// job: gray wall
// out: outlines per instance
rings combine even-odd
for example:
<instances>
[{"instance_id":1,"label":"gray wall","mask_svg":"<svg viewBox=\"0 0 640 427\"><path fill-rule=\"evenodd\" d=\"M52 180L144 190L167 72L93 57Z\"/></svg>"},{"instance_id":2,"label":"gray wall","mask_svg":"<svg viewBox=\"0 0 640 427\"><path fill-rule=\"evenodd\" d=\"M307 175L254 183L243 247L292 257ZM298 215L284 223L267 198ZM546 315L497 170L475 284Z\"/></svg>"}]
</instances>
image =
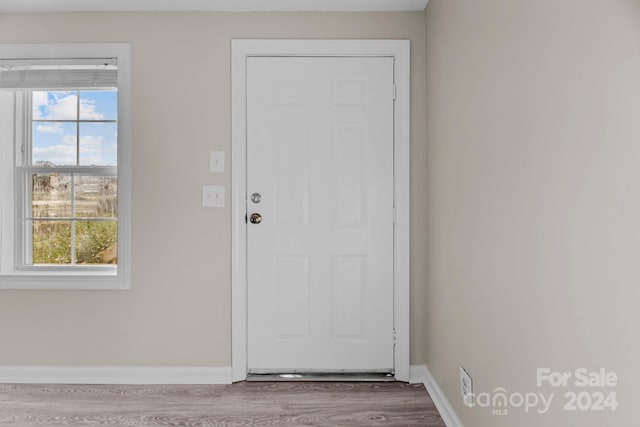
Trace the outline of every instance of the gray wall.
<instances>
[{"instance_id":1,"label":"gray wall","mask_svg":"<svg viewBox=\"0 0 640 427\"><path fill-rule=\"evenodd\" d=\"M128 291L0 291L0 365L231 366L230 329L230 209L201 209L201 184L224 184L230 189L229 166L224 177L208 173L208 152L213 149L224 150L230 160L230 42L232 38L388 38L412 40L412 125L411 129L412 177L412 274L411 363L425 363L424 309L426 240L424 218L426 210L425 180L424 13L208 13L0 14L0 43L87 42L131 42L133 55L133 256L132 289Z\"/></svg>"},{"instance_id":2,"label":"gray wall","mask_svg":"<svg viewBox=\"0 0 640 427\"><path fill-rule=\"evenodd\" d=\"M427 148L427 364L467 427L590 426L640 426L637 405L640 395L631 382L640 379L640 344L637 331L640 320L640 154L640 3L636 0L431 0L426 10ZM573 387L554 389L536 387L536 368L570 371L583 367L593 370L603 367L620 377L616 391L620 406L616 412L563 412L566 391L600 391ZM507 416L491 416L491 409L463 407L458 389L458 368L461 364L472 374L477 394L504 387L508 393L544 392L556 394L551 413L544 416L512 408Z\"/></svg>"}]
</instances>

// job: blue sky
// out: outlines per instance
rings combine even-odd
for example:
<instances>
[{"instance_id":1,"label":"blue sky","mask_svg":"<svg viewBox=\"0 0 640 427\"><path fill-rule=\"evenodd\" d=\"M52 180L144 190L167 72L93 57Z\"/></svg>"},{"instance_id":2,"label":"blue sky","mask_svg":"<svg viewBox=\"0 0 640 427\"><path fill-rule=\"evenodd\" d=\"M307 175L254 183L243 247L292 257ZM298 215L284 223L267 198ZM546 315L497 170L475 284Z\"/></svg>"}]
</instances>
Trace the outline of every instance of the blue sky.
<instances>
[{"instance_id":1,"label":"blue sky","mask_svg":"<svg viewBox=\"0 0 640 427\"><path fill-rule=\"evenodd\" d=\"M80 125L80 165L117 165L117 123L81 123L75 122L78 118L78 103L77 92L45 91L33 92L33 131L32 163L47 161L57 165L75 165L77 152L77 126ZM80 120L117 120L117 91L81 91L80 96L80 103L79 108ZM44 122L38 120L71 120L71 122Z\"/></svg>"}]
</instances>

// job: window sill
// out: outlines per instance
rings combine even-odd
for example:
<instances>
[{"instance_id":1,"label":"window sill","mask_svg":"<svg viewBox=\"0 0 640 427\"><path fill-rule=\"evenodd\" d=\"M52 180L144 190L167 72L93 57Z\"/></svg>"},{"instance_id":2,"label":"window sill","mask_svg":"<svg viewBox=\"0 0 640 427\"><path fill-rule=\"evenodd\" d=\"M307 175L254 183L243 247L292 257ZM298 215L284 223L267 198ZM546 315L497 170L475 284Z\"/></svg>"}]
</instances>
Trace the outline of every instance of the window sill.
<instances>
[{"instance_id":1,"label":"window sill","mask_svg":"<svg viewBox=\"0 0 640 427\"><path fill-rule=\"evenodd\" d=\"M60 272L42 271L38 272L34 271L15 271L8 274L0 275L0 290L126 290L130 289L130 284L128 280L121 275L115 274L112 272L103 271L90 274L86 272L76 272L68 271Z\"/></svg>"}]
</instances>

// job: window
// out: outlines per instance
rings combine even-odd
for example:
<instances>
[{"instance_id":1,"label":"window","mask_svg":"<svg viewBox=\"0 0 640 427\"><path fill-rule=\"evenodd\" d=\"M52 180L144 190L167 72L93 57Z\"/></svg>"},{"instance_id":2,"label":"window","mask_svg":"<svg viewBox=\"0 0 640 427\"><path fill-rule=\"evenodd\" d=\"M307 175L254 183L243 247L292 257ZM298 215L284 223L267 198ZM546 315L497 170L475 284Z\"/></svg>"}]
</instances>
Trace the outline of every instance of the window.
<instances>
[{"instance_id":1,"label":"window","mask_svg":"<svg viewBox=\"0 0 640 427\"><path fill-rule=\"evenodd\" d=\"M0 288L97 289L128 288L130 271L130 87L129 46L125 44L84 44L80 45L0 45Z\"/></svg>"}]
</instances>

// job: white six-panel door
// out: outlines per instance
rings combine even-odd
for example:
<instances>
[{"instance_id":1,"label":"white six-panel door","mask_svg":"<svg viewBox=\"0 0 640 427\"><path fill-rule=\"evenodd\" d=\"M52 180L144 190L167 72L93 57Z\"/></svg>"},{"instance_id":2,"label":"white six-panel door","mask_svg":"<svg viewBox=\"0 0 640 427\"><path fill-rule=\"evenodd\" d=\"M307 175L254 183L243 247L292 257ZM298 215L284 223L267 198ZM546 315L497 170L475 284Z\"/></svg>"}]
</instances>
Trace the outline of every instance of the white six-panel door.
<instances>
[{"instance_id":1,"label":"white six-panel door","mask_svg":"<svg viewBox=\"0 0 640 427\"><path fill-rule=\"evenodd\" d=\"M247 359L248 371L257 373L274 372L394 371L393 317L393 268L394 114L393 58L303 57L249 57L247 63L247 213L261 215L261 223L247 223L247 267L248 295Z\"/></svg>"}]
</instances>

